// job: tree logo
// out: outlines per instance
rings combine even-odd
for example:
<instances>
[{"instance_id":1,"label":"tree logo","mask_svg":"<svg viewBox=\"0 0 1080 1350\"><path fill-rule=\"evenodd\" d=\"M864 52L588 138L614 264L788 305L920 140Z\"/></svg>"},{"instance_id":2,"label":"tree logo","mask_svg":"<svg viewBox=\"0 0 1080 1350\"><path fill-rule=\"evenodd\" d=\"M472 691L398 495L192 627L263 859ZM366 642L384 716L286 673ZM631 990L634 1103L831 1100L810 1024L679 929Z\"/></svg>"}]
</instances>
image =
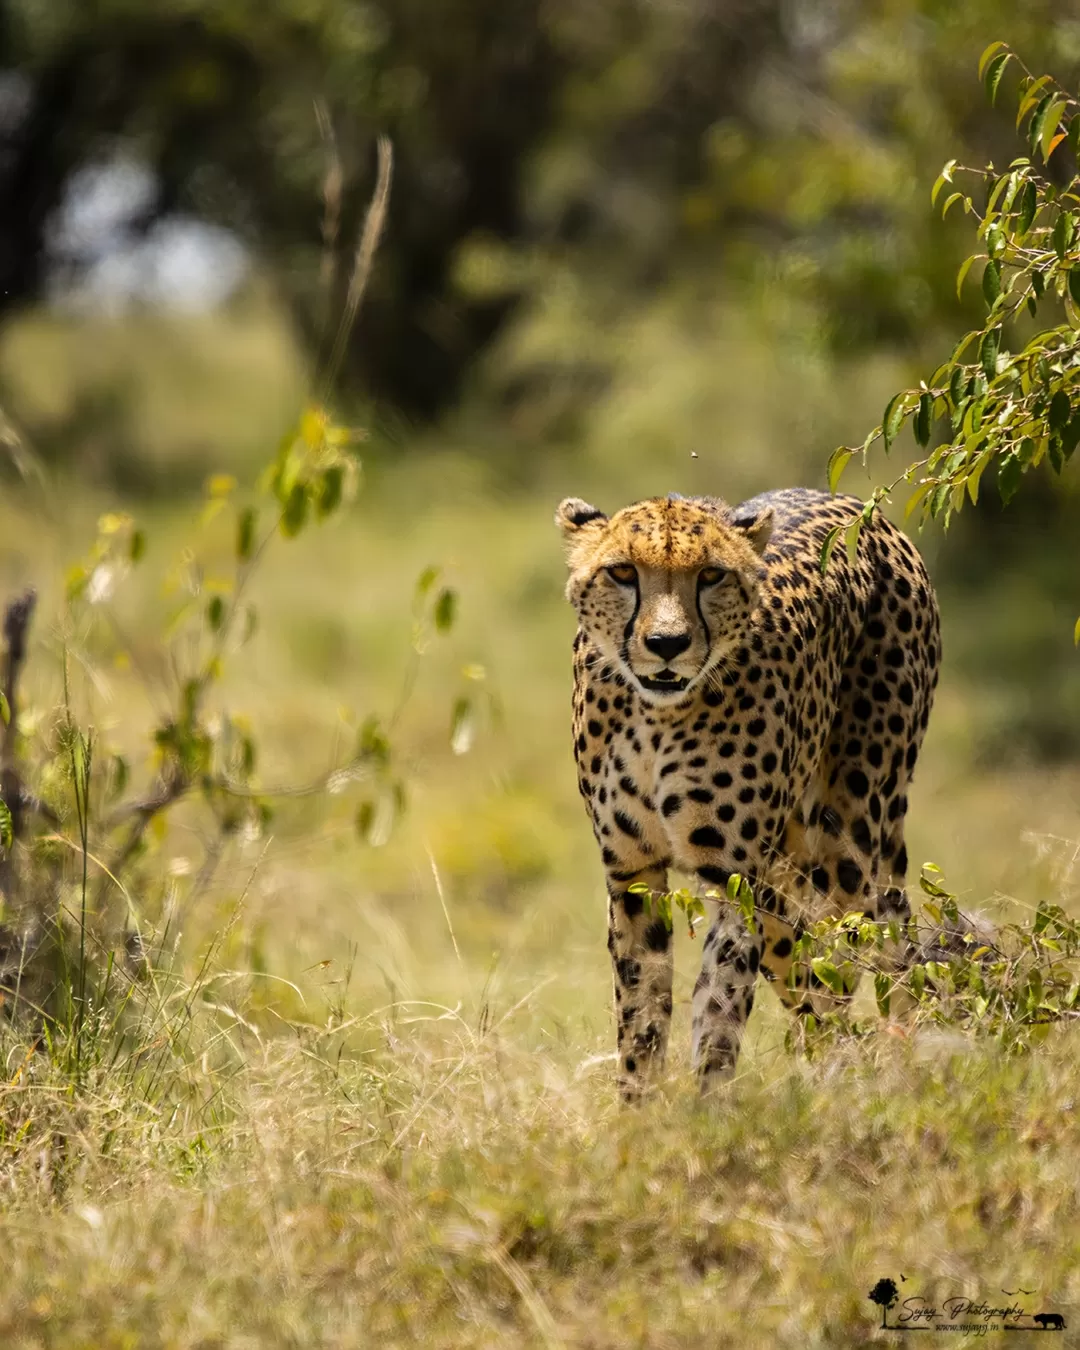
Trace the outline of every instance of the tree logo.
<instances>
[{"instance_id":1,"label":"tree logo","mask_svg":"<svg viewBox=\"0 0 1080 1350\"><path fill-rule=\"evenodd\" d=\"M878 1280L867 1296L872 1301L880 1306L882 1310L882 1328L887 1329L886 1315L888 1310L896 1304L899 1296L899 1291L895 1282L887 1277Z\"/></svg>"}]
</instances>

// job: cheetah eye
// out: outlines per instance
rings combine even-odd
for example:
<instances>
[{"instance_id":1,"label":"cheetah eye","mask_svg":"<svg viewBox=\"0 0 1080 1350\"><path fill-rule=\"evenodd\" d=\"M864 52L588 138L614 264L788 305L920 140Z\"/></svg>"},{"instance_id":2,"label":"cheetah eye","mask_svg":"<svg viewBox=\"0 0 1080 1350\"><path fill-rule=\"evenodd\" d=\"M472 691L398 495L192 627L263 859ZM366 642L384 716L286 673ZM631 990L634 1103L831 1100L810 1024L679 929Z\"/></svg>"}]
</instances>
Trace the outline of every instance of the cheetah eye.
<instances>
[{"instance_id":1,"label":"cheetah eye","mask_svg":"<svg viewBox=\"0 0 1080 1350\"><path fill-rule=\"evenodd\" d=\"M701 585L708 586L712 586L717 584L723 580L727 575L727 569L716 567L707 567L702 569L699 575L699 581Z\"/></svg>"},{"instance_id":2,"label":"cheetah eye","mask_svg":"<svg viewBox=\"0 0 1080 1350\"><path fill-rule=\"evenodd\" d=\"M625 564L623 565L615 565L607 568L608 573L617 584L624 586L631 586L637 584L637 572L635 566Z\"/></svg>"}]
</instances>

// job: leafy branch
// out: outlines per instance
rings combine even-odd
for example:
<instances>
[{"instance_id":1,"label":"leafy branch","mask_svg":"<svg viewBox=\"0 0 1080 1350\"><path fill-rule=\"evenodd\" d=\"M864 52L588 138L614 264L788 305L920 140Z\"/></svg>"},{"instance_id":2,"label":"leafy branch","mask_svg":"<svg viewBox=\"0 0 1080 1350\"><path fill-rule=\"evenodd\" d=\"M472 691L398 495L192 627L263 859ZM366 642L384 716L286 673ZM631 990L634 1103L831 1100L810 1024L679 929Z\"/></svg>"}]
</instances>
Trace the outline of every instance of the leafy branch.
<instances>
[{"instance_id":1,"label":"leafy branch","mask_svg":"<svg viewBox=\"0 0 1080 1350\"><path fill-rule=\"evenodd\" d=\"M1019 71L1016 126L1030 153L1012 160L1005 172L947 162L933 186L930 199L936 205L946 187L953 188L941 201L943 218L957 203L973 221L979 247L962 261L957 277L958 295L976 263L981 263L981 294L987 311L983 324L963 335L948 357L927 379L892 396L880 421L860 446L840 446L827 465L830 490L835 491L847 464L858 455L865 466L869 452L879 444L887 456L906 424L925 453L872 495L852 524L832 530L822 546L822 570L842 534L853 553L862 527L902 484L909 488L904 517L940 520L945 528L966 503L976 504L984 472L993 466L1002 503L1011 502L1025 473L1045 463L1060 475L1080 442L1080 142L1080 102L1047 75L1035 76L1006 44L995 41L983 52L978 69L992 103L996 100L1005 70L1013 64ZM1080 619L1073 636L1080 644Z\"/></svg>"},{"instance_id":2,"label":"leafy branch","mask_svg":"<svg viewBox=\"0 0 1080 1350\"><path fill-rule=\"evenodd\" d=\"M189 886L188 904L206 888L229 840L241 833L249 840L264 833L278 799L366 785L354 811L358 834L369 843L383 840L405 804L405 785L392 748L392 734L415 684L418 662L433 637L452 630L458 598L433 566L417 579L412 610L412 651L401 697L388 720L372 714L360 723L353 742L313 784L267 787L258 778L258 743L245 718L229 710L222 694L223 675L257 630L259 612L250 597L253 578L271 549L340 514L357 495L361 466L356 450L364 435L338 423L324 401L360 306L386 219L392 162L388 141L380 140L376 185L353 256L352 275L326 375L278 447L253 491L246 493L228 473L210 477L198 520L202 531L214 526L212 549L189 543L169 581L180 602L162 629L159 654L172 673L168 700L149 730L149 765L136 792L129 763L75 721L69 694L69 669L76 660L93 673L99 628L107 625L116 662L136 665L136 645L125 641L110 604L133 569L146 564L148 537L129 514L117 511L102 515L90 553L67 573L63 655L64 701L58 719L34 711L20 720L20 690L34 592L8 606L4 627L5 651L0 682L0 1006L31 1009L49 1034L74 1045L75 1084L84 1082L83 1050L90 1021L103 1010L119 968L129 981L151 970L140 927L150 897L169 893L160 868L139 868L140 861L165 839L172 809L191 798L200 801L213 823L204 861ZM456 754L471 743L472 699L461 697L454 704L449 737ZM469 667L465 679L484 678L480 667ZM219 556L224 525L227 562ZM115 924L119 896L123 929Z\"/></svg>"}]
</instances>

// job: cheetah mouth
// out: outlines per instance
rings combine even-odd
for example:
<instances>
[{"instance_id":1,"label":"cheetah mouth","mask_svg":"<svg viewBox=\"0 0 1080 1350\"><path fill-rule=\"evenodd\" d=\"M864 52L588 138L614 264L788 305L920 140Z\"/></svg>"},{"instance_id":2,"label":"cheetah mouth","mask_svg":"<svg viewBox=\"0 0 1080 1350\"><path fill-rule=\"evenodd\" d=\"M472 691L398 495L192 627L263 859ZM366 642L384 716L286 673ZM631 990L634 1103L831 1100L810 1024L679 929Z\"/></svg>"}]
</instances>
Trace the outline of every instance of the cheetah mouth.
<instances>
[{"instance_id":1,"label":"cheetah mouth","mask_svg":"<svg viewBox=\"0 0 1080 1350\"><path fill-rule=\"evenodd\" d=\"M689 678L679 676L673 671L665 669L659 672L653 678L638 674L636 677L643 688L651 692L670 693L676 693L684 691L688 686L690 682Z\"/></svg>"}]
</instances>

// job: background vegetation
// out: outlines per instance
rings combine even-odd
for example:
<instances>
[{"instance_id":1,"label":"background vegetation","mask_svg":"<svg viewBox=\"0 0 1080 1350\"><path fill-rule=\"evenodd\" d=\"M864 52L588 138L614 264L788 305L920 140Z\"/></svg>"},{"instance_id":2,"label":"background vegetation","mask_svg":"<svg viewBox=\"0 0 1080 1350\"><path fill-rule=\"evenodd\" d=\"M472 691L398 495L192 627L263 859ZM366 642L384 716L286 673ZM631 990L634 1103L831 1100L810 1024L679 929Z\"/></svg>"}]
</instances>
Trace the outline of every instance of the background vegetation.
<instances>
[{"instance_id":1,"label":"background vegetation","mask_svg":"<svg viewBox=\"0 0 1080 1350\"><path fill-rule=\"evenodd\" d=\"M733 500L787 482L821 483L834 445L861 442L896 389L930 376L963 330L985 323L984 291L954 285L972 221L929 203L943 161L1006 165L1016 153L1017 70L1006 69L992 110L975 69L995 37L1075 87L1080 26L1057 6L903 0L887 5L536 3L373 4L87 3L0 3L0 395L7 460L0 499L0 596L39 590L18 714L19 751L49 809L31 858L67 938L91 935L90 969L120 995L44 1005L73 984L57 967L35 992L49 1018L0 1021L1 1340L19 1346L328 1344L823 1345L871 1342L880 1312L865 1296L879 1277L904 1275L930 1297L1021 1288L1079 1318L1074 1036L1057 1027L1028 1055L941 1025L823 1045L808 1059L785 1052L783 1015L763 993L738 1081L718 1118L696 1114L680 1041L662 1101L628 1116L614 1102L600 872L574 786L568 734L570 616L550 510L569 491L614 507L649 491L717 492ZM942 592L947 664L913 799L909 853L939 862L965 907L1023 924L1048 903L1079 913L1080 679L1076 658L1078 482L1075 465L1031 473L1006 513L990 481L947 534L921 537ZM243 589L259 620L214 678L197 725L246 774L241 821L204 780L141 839L118 889L92 847L83 886L77 754L92 734L91 832L114 804L152 794L171 753L160 741L215 633L210 605L236 595L239 523L249 507L270 527L290 505L280 474L261 479L283 439L303 457L340 451L363 465L359 495L266 549ZM386 236L332 393L341 421L367 434L344 450L301 419L326 367L373 181L377 131L394 138L396 169ZM680 936L677 1013L685 1011L698 944ZM881 475L850 463L843 486L867 496ZM179 248L195 239L195 269L170 286ZM1074 167L1064 144L1043 172L1064 184ZM0 951L7 1012L14 1000L11 951Z\"/></svg>"}]
</instances>

